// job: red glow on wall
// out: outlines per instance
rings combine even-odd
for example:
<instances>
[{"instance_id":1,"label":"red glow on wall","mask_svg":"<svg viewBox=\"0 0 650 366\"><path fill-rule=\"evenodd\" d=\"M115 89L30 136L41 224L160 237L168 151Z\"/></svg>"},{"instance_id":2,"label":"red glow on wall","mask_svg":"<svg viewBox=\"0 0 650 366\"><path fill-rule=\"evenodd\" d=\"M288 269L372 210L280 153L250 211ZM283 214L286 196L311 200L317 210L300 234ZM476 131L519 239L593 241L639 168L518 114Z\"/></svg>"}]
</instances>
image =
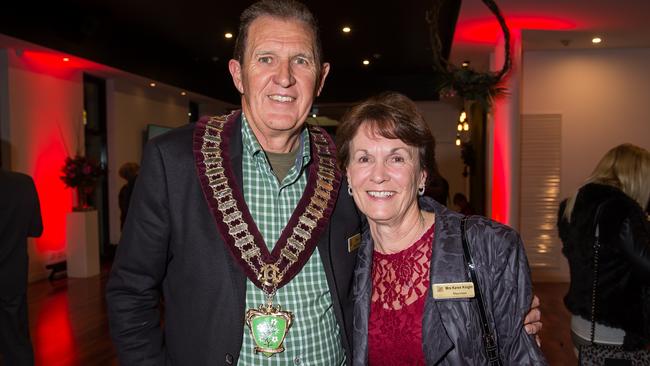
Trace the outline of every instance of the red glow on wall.
<instances>
[{"instance_id":1,"label":"red glow on wall","mask_svg":"<svg viewBox=\"0 0 650 366\"><path fill-rule=\"evenodd\" d=\"M15 163L33 177L39 194L44 228L42 236L36 240L36 250L40 253L61 252L65 250L65 222L67 213L71 211L72 201L72 191L66 188L60 177L65 158L77 151L77 146L82 143L83 90L82 72L94 69L93 63L67 55L50 52L24 50L11 55L10 61L11 91L11 118L16 127L15 132L16 148L20 148L20 160ZM68 62L63 62L63 57L70 57ZM45 262L51 260L45 255Z\"/></svg>"},{"instance_id":2,"label":"red glow on wall","mask_svg":"<svg viewBox=\"0 0 650 366\"><path fill-rule=\"evenodd\" d=\"M493 161L492 167L491 218L502 223L509 224L509 216L511 184L510 175L511 175L510 158L511 155L507 109L505 98L496 98L493 107L494 118Z\"/></svg>"},{"instance_id":3,"label":"red glow on wall","mask_svg":"<svg viewBox=\"0 0 650 366\"><path fill-rule=\"evenodd\" d=\"M497 20L493 17L489 18L474 19L462 21L457 24L453 42L458 43L491 44L496 44L498 39L502 34L501 28ZM520 16L511 16L505 19L510 30L568 30L575 29L576 25L574 22L558 18L544 17Z\"/></svg>"},{"instance_id":4,"label":"red glow on wall","mask_svg":"<svg viewBox=\"0 0 650 366\"><path fill-rule=\"evenodd\" d=\"M39 194L44 230L42 236L36 240L37 250L42 253L48 251L57 252L65 250L66 214L71 211L71 190L67 189L59 177L62 175L61 170L67 153L58 136L51 136L49 143L38 150L34 170L34 179Z\"/></svg>"},{"instance_id":5,"label":"red glow on wall","mask_svg":"<svg viewBox=\"0 0 650 366\"><path fill-rule=\"evenodd\" d=\"M58 77L66 78L81 70L87 71L105 69L106 67L84 59L71 56L55 52L25 50L19 56L23 63L29 70ZM67 58L68 62L63 60Z\"/></svg>"},{"instance_id":6,"label":"red glow on wall","mask_svg":"<svg viewBox=\"0 0 650 366\"><path fill-rule=\"evenodd\" d=\"M67 292L61 292L52 297L48 297L39 310L36 319L31 320L36 322L35 334L32 335L35 352L35 365L51 365L58 364L73 365L78 364L78 357L69 314L69 304Z\"/></svg>"},{"instance_id":7,"label":"red glow on wall","mask_svg":"<svg viewBox=\"0 0 650 366\"><path fill-rule=\"evenodd\" d=\"M515 132L517 128L513 125L518 123L519 109L518 87L519 69L521 65L521 30L516 29L511 31L511 48L512 66L510 72L502 82L502 86L508 88L509 94L496 97L492 106L493 124L492 176L491 207L491 217L497 221L509 225L515 225L512 205L518 198L513 196L519 189L514 189L518 183L513 174L518 174L514 165L518 158L513 155L513 144L519 143ZM502 52L496 52L494 56L494 65L502 65L506 55ZM496 47L503 47L502 44Z\"/></svg>"}]
</instances>

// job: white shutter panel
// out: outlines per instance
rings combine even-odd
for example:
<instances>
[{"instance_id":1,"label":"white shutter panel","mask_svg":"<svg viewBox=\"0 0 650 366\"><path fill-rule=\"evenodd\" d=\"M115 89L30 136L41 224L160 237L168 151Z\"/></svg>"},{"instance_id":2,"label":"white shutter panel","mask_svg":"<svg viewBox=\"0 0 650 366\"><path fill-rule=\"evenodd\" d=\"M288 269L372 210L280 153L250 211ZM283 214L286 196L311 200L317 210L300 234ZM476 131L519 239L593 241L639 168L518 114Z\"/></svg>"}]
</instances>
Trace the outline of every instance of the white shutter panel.
<instances>
[{"instance_id":1,"label":"white shutter panel","mask_svg":"<svg viewBox=\"0 0 650 366\"><path fill-rule=\"evenodd\" d=\"M561 155L561 115L557 114L522 115L521 138L521 162L520 233L525 244L528 258L531 268L542 268L552 270L560 269L562 260L561 243L557 235L556 221L559 204Z\"/></svg>"}]
</instances>

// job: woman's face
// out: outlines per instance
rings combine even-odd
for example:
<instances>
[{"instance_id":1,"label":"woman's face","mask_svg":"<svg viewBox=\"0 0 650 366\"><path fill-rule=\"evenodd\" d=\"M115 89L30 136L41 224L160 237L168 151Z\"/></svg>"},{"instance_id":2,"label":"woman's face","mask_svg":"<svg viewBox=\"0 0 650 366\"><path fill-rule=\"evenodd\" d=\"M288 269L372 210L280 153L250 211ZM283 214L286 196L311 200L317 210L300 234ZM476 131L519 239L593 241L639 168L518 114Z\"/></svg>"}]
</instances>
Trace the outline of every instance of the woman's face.
<instances>
[{"instance_id":1,"label":"woman's face","mask_svg":"<svg viewBox=\"0 0 650 366\"><path fill-rule=\"evenodd\" d=\"M407 213L419 210L417 203L417 188L425 185L426 174L420 167L418 149L408 145L398 139L388 139L376 134L364 123L359 129L350 144L350 159L347 166L347 179L353 193L354 200L359 209L372 221L383 224L391 224L400 223Z\"/></svg>"}]
</instances>

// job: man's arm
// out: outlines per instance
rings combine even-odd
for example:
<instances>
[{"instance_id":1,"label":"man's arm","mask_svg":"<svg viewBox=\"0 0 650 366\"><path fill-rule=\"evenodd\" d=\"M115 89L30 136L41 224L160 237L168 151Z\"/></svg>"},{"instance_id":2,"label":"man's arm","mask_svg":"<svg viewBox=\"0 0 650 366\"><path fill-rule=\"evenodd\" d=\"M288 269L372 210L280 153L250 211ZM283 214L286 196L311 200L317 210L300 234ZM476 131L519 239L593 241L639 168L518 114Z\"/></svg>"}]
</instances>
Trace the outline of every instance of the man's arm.
<instances>
[{"instance_id":1,"label":"man's arm","mask_svg":"<svg viewBox=\"0 0 650 366\"><path fill-rule=\"evenodd\" d=\"M165 274L168 260L169 222L168 192L164 164L161 153L155 143L148 143L145 149L141 174L134 192L130 210L107 286L107 300L110 331L114 343L117 350L121 365L163 365L165 356L163 334L160 322L160 288Z\"/></svg>"}]
</instances>

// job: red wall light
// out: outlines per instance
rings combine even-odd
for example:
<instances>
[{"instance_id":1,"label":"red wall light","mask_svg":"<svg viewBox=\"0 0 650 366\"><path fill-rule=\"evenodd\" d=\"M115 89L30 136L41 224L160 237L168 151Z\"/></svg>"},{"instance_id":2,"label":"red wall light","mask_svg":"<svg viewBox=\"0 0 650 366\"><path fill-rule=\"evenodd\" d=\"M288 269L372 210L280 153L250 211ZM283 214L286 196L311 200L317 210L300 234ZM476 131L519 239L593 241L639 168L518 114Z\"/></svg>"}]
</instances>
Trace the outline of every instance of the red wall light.
<instances>
[{"instance_id":1,"label":"red wall light","mask_svg":"<svg viewBox=\"0 0 650 366\"><path fill-rule=\"evenodd\" d=\"M86 71L97 70L106 70L107 67L96 63L79 58L61 55L60 53L43 51L25 50L20 56L24 67L31 71L47 74L52 76L66 78L70 77L76 72L80 70Z\"/></svg>"},{"instance_id":2,"label":"red wall light","mask_svg":"<svg viewBox=\"0 0 650 366\"><path fill-rule=\"evenodd\" d=\"M493 17L462 21L457 24L453 43L495 44L502 34L502 30L497 20ZM568 30L575 29L576 25L574 22L558 18L546 17L524 16L509 16L506 20L509 30Z\"/></svg>"}]
</instances>

